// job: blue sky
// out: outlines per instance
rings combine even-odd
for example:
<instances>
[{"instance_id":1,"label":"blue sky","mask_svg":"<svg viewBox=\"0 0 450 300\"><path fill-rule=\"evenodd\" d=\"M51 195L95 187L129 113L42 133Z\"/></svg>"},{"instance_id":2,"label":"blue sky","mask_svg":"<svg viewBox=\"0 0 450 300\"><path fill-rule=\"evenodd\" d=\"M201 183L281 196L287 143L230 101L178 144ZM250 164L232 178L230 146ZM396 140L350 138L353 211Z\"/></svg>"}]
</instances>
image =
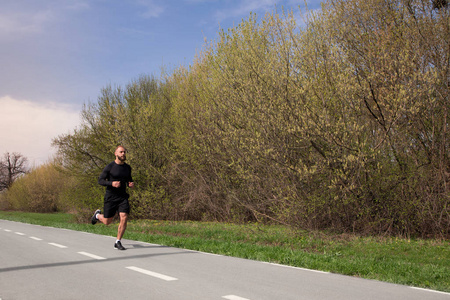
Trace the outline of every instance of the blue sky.
<instances>
[{"instance_id":1,"label":"blue sky","mask_svg":"<svg viewBox=\"0 0 450 300\"><path fill-rule=\"evenodd\" d=\"M109 84L123 86L143 74L152 74L158 77L162 67L171 70L181 65L188 66L207 41L215 40L220 28L226 29L238 24L252 12L261 17L275 7L291 9L298 13L298 5L304 5L304 1L248 0L46 0L0 0L0 103L2 110L0 141L0 156L7 152L19 152L27 157L32 165L38 165L48 160L56 152L50 145L52 138L71 131L80 123L79 114L84 103L96 101L101 89ZM307 1L310 9L318 8L319 2Z\"/></svg>"}]
</instances>

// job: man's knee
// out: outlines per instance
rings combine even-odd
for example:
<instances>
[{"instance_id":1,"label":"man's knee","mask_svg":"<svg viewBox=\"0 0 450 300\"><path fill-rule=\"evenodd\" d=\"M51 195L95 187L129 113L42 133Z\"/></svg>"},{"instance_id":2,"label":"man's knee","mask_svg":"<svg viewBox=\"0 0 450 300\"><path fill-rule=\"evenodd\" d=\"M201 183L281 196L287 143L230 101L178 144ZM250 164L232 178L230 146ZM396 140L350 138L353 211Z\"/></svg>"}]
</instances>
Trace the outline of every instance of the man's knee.
<instances>
[{"instance_id":1,"label":"man's knee","mask_svg":"<svg viewBox=\"0 0 450 300\"><path fill-rule=\"evenodd\" d=\"M121 213L123 212L119 213L120 221L122 222L126 222L128 218L128 214L126 213Z\"/></svg>"}]
</instances>

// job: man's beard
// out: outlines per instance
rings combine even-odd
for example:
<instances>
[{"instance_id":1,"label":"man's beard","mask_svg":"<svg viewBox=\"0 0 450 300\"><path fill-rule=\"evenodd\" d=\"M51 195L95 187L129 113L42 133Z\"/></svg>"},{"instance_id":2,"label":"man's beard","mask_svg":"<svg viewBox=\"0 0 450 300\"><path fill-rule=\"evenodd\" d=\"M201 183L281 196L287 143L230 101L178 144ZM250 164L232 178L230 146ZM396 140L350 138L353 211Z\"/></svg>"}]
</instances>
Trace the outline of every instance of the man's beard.
<instances>
[{"instance_id":1,"label":"man's beard","mask_svg":"<svg viewBox=\"0 0 450 300\"><path fill-rule=\"evenodd\" d=\"M121 158L121 156L117 156L118 159L122 162L124 162L126 160L126 156L124 154Z\"/></svg>"}]
</instances>

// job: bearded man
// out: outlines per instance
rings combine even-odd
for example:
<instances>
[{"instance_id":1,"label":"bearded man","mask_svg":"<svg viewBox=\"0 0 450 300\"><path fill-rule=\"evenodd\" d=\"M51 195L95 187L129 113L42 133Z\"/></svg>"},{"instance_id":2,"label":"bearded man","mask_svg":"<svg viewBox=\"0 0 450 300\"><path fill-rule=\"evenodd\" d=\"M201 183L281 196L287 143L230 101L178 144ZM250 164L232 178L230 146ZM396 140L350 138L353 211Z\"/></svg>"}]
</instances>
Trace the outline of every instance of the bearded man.
<instances>
[{"instance_id":1,"label":"bearded man","mask_svg":"<svg viewBox=\"0 0 450 300\"><path fill-rule=\"evenodd\" d=\"M97 209L91 219L91 223L94 225L99 221L107 226L112 223L117 211L119 214L120 221L118 229L117 238L113 248L120 250L126 250L121 241L127 226L127 220L130 212L129 195L127 192L127 187L132 188L135 186L131 174L131 167L125 162L126 158L126 149L122 146L118 146L115 151L115 160L106 166L98 178L98 183L106 188L104 199L104 209L102 214L100 209Z\"/></svg>"}]
</instances>

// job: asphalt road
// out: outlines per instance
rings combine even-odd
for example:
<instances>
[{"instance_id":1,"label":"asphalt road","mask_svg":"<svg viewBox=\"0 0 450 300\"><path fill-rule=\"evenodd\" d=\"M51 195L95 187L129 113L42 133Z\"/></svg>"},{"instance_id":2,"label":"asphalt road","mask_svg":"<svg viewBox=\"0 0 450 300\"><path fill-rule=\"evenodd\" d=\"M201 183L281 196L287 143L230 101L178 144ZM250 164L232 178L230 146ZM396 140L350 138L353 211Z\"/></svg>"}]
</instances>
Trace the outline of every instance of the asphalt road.
<instances>
[{"instance_id":1,"label":"asphalt road","mask_svg":"<svg viewBox=\"0 0 450 300\"><path fill-rule=\"evenodd\" d=\"M0 300L25 299L116 299L205 300L223 299L232 300L319 300L388 299L427 300L450 299L450 294L369 280L315 271L210 254L127 240L122 240L127 251L118 251L113 248L114 238L74 231L0 220Z\"/></svg>"}]
</instances>

